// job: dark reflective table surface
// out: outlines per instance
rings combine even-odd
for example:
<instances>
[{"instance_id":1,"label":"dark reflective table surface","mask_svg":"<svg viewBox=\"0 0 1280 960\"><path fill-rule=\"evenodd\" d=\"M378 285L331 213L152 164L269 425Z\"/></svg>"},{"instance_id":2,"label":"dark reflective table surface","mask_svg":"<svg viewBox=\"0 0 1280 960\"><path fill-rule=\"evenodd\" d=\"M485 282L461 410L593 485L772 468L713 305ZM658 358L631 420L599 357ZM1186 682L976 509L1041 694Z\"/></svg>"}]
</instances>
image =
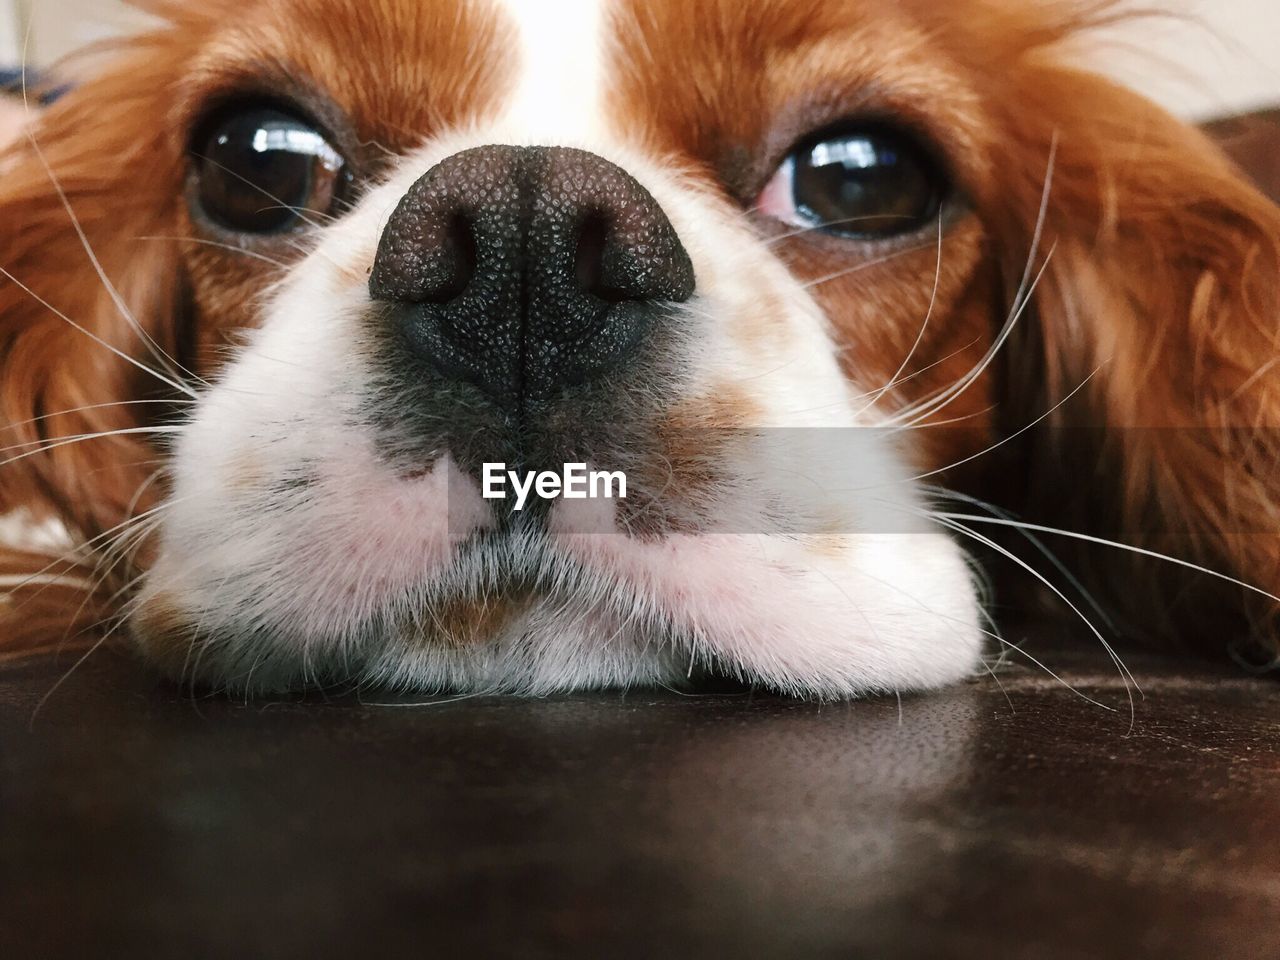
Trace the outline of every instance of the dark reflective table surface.
<instances>
[{"instance_id":1,"label":"dark reflective table surface","mask_svg":"<svg viewBox=\"0 0 1280 960\"><path fill-rule=\"evenodd\" d=\"M1027 646L1078 692L1023 662L938 695L820 706L749 693L696 697L637 691L528 702L498 699L391 705L344 699L247 704L191 695L156 681L125 655L104 651L86 661L35 711L75 656L0 663L0 957L657 956L774 957L1280 957L1280 684L1215 666L1127 655L1144 692L1131 710L1112 662L1085 640L1052 637Z\"/></svg>"}]
</instances>

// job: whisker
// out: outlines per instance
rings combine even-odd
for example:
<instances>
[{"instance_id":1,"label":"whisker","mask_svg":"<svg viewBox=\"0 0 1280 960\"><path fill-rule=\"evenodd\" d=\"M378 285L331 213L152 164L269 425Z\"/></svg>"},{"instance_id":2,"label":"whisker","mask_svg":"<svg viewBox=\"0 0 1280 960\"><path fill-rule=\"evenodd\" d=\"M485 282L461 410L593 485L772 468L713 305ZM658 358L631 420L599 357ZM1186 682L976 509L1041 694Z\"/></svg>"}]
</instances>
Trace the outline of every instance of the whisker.
<instances>
[{"instance_id":1,"label":"whisker","mask_svg":"<svg viewBox=\"0 0 1280 960\"><path fill-rule=\"evenodd\" d=\"M913 430L922 431L953 425L977 419L995 411L998 407L998 403L993 403L975 412L937 421L931 421L917 425Z\"/></svg>"},{"instance_id":2,"label":"whisker","mask_svg":"<svg viewBox=\"0 0 1280 960\"><path fill-rule=\"evenodd\" d=\"M1108 712L1117 712L1115 708L1101 702L1089 696L1077 688L1051 669L1042 661L1025 650L1019 645L998 636L994 638L1002 645L1002 651L1010 651L1024 657L1054 680L1081 699Z\"/></svg>"},{"instance_id":3,"label":"whisker","mask_svg":"<svg viewBox=\"0 0 1280 960\"><path fill-rule=\"evenodd\" d=\"M254 259L259 260L280 268L287 268L289 264L254 251L231 244L195 237L152 235L135 236L135 240L150 241L164 241L196 244L225 250Z\"/></svg>"},{"instance_id":4,"label":"whisker","mask_svg":"<svg viewBox=\"0 0 1280 960\"><path fill-rule=\"evenodd\" d=\"M915 355L924 339L935 310L942 276L942 260L944 240L944 222L941 210L938 219L937 255L934 281L929 305L923 323L911 348L899 367L885 385L878 390L854 416L859 416L876 405L887 392L899 383L901 378Z\"/></svg>"},{"instance_id":5,"label":"whisker","mask_svg":"<svg viewBox=\"0 0 1280 960\"><path fill-rule=\"evenodd\" d=\"M331 221L337 220L334 216L289 205L281 198L273 194L235 171L205 155L192 153L192 155L204 162L216 167L248 186L278 206L262 209L280 209L287 210L295 214L310 226L318 228L324 225L309 218L313 216Z\"/></svg>"},{"instance_id":6,"label":"whisker","mask_svg":"<svg viewBox=\"0 0 1280 960\"><path fill-rule=\"evenodd\" d=\"M0 274L7 278L43 306L71 326L121 359L179 392L193 399L198 399L198 395L188 386L177 379L173 379L130 356L81 325L70 319L66 314L54 307L6 269L0 266Z\"/></svg>"},{"instance_id":7,"label":"whisker","mask_svg":"<svg viewBox=\"0 0 1280 960\"><path fill-rule=\"evenodd\" d=\"M989 616L983 613L992 629L978 628L979 632L1001 644L1003 649L1009 649L1021 654L1068 690L1085 701L1113 713L1115 709L1090 697L1072 685L1042 662L1002 636ZM948 621L968 626L968 622L947 614L940 613L927 606L924 602L898 585L870 574L865 571L860 571L860 575L889 588L907 598L925 612L941 620Z\"/></svg>"},{"instance_id":8,"label":"whisker","mask_svg":"<svg viewBox=\"0 0 1280 960\"><path fill-rule=\"evenodd\" d=\"M769 238L765 242L765 246L770 247L787 240L814 232L828 229L832 227L864 222L894 220L913 220L911 216L903 215L880 214L882 215L867 215L827 220L800 228Z\"/></svg>"},{"instance_id":9,"label":"whisker","mask_svg":"<svg viewBox=\"0 0 1280 960\"><path fill-rule=\"evenodd\" d=\"M907 247L877 258L854 265L802 285L802 289L809 290L883 264L907 255L931 248L933 243Z\"/></svg>"},{"instance_id":10,"label":"whisker","mask_svg":"<svg viewBox=\"0 0 1280 960\"><path fill-rule=\"evenodd\" d=\"M110 630L88 648L39 700L33 710L28 726L29 731L33 730L39 714L49 700L90 656L99 650L107 641L111 635Z\"/></svg>"},{"instance_id":11,"label":"whisker","mask_svg":"<svg viewBox=\"0 0 1280 960\"><path fill-rule=\"evenodd\" d=\"M1 453L35 447L50 449L63 443L77 442L129 433L161 433L174 432L179 429L178 425L154 425L139 427L127 428L78 434L64 435L21 442L0 448ZM30 452L41 452L37 450Z\"/></svg>"},{"instance_id":12,"label":"whisker","mask_svg":"<svg viewBox=\"0 0 1280 960\"><path fill-rule=\"evenodd\" d=\"M938 514L938 516L959 521L980 523L1009 527L1019 527L1034 532L1060 536L1111 548L1162 561L1212 577L1274 601L1280 605L1280 597L1258 586L1205 566L1154 550L1075 531L1009 519L958 514Z\"/></svg>"},{"instance_id":13,"label":"whisker","mask_svg":"<svg viewBox=\"0 0 1280 960\"><path fill-rule=\"evenodd\" d=\"M282 202L278 202L270 205L258 208L256 213L263 213L278 210L283 210L297 214L301 218L305 219L304 214L324 219L331 223L339 219L334 215L316 210L289 205ZM315 227L322 224L310 224Z\"/></svg>"},{"instance_id":14,"label":"whisker","mask_svg":"<svg viewBox=\"0 0 1280 960\"><path fill-rule=\"evenodd\" d=\"M89 565L92 560L92 551L103 541L108 541L114 536L121 537L128 533L130 527L158 517L163 512L183 502L189 498L177 498L166 501L143 513L128 519L55 557L44 567L34 573L21 575L22 579L13 578L16 582L7 585L10 595L20 592L31 586L42 587L14 608L21 611L25 604L34 600L43 594L45 588L57 584L53 582L44 582L50 579L50 572L63 563L82 572L77 576L70 573L55 576L73 579L86 586L93 571Z\"/></svg>"},{"instance_id":15,"label":"whisker","mask_svg":"<svg viewBox=\"0 0 1280 960\"><path fill-rule=\"evenodd\" d=\"M909 483L927 479L963 466L991 453L1021 436L1051 417L1088 385L1102 368L1103 364L1093 370L1081 383L1043 414L1014 432L1002 438L997 442L970 456L942 467L912 477L902 482ZM898 427L897 430L909 429L905 427Z\"/></svg>"},{"instance_id":16,"label":"whisker","mask_svg":"<svg viewBox=\"0 0 1280 960\"><path fill-rule=\"evenodd\" d=\"M19 575L26 579L8 578L15 581L12 587L14 591L20 590L48 574L58 564L82 565L83 559L77 560L75 555L89 551L100 541L108 538L116 532L146 517L150 514L168 506L167 502L156 507L151 511L128 519L114 527L70 548L62 554L56 557L44 567L30 575Z\"/></svg>"},{"instance_id":17,"label":"whisker","mask_svg":"<svg viewBox=\"0 0 1280 960\"><path fill-rule=\"evenodd\" d=\"M1 467L62 447L91 440L117 436L169 434L179 432L173 427L142 427L123 429L62 439L51 443L47 443L37 449L28 451L0 462ZM23 444L5 449L16 449L29 444Z\"/></svg>"},{"instance_id":18,"label":"whisker","mask_svg":"<svg viewBox=\"0 0 1280 960\"><path fill-rule=\"evenodd\" d=\"M120 619L85 651L39 700L33 710L29 723L29 729L34 729L34 725L40 712L53 696L90 657L105 645L122 626L125 621ZM83 633L95 628L87 628Z\"/></svg>"},{"instance_id":19,"label":"whisker","mask_svg":"<svg viewBox=\"0 0 1280 960\"><path fill-rule=\"evenodd\" d=\"M1038 273L1034 272L1036 258L1042 243L1056 167L1058 138L1055 132L1050 152L1038 215L1026 268L1011 307L1010 315L995 342L978 364L949 388L938 395L900 413L898 419L911 418L909 425L914 424L948 405L964 393L988 368L1008 340L1016 326L1029 307L1033 294L1044 276L1056 250L1056 244L1050 250Z\"/></svg>"},{"instance_id":20,"label":"whisker","mask_svg":"<svg viewBox=\"0 0 1280 960\"><path fill-rule=\"evenodd\" d=\"M1130 733L1136 723L1136 705L1133 693L1135 688L1141 694L1141 688L1112 646L1097 627L1064 592L1027 562L1006 548L987 537L965 526L956 519L955 515L930 512L930 517L946 528L970 538L1003 556L1013 562L1055 594L1086 626L1093 633L1116 666L1125 685L1130 711Z\"/></svg>"},{"instance_id":21,"label":"whisker","mask_svg":"<svg viewBox=\"0 0 1280 960\"><path fill-rule=\"evenodd\" d=\"M900 379L899 384L904 383L923 375L957 356L979 341L976 338L941 358ZM877 391L872 389L849 398L822 405L800 409L788 409L786 414L791 415L816 412L843 405L847 401L862 401ZM971 414L948 422L955 422L975 416ZM843 353L855 348L847 347L838 352ZM937 426L943 424L926 424L921 426Z\"/></svg>"},{"instance_id":22,"label":"whisker","mask_svg":"<svg viewBox=\"0 0 1280 960\"><path fill-rule=\"evenodd\" d=\"M963 376L954 384L935 398L927 399L915 408L908 408L896 418L910 417L904 426L912 427L955 401L987 370L1006 343L1031 303L1031 297L1046 273L1057 246L1050 250L1025 299L1011 316L995 342L978 364Z\"/></svg>"},{"instance_id":23,"label":"whisker","mask_svg":"<svg viewBox=\"0 0 1280 960\"><path fill-rule=\"evenodd\" d=\"M155 360L173 381L181 381L183 375L194 376L166 352L135 318L117 289L108 277L91 245L63 187L53 170L35 135L35 125L31 123L31 109L28 96L25 59L22 66L21 93L28 121L24 126L26 137L59 199L90 263L121 317L126 320ZM5 274L40 302L45 302L7 273ZM158 376L159 372L149 371Z\"/></svg>"},{"instance_id":24,"label":"whisker","mask_svg":"<svg viewBox=\"0 0 1280 960\"><path fill-rule=\"evenodd\" d=\"M185 398L170 398L168 399L145 399L105 402L81 406L46 414L26 420L0 425L0 432L7 430L15 430L21 427L33 425L54 418L87 411L134 405L163 405L188 404L196 402Z\"/></svg>"},{"instance_id":25,"label":"whisker","mask_svg":"<svg viewBox=\"0 0 1280 960\"><path fill-rule=\"evenodd\" d=\"M1065 564L1041 539L1025 529L1019 529L1020 535L1030 543L1084 599L1103 622L1109 631L1115 632L1115 623L1102 605ZM923 485L923 489L941 499L950 499L964 502L988 511L993 515L1012 520L1017 519L1012 514L994 505L968 495L936 486Z\"/></svg>"},{"instance_id":26,"label":"whisker","mask_svg":"<svg viewBox=\"0 0 1280 960\"><path fill-rule=\"evenodd\" d=\"M290 246L304 256L319 256L325 260L338 271L345 271L346 267L340 263L313 243L307 243L300 240L293 240L288 241Z\"/></svg>"}]
</instances>

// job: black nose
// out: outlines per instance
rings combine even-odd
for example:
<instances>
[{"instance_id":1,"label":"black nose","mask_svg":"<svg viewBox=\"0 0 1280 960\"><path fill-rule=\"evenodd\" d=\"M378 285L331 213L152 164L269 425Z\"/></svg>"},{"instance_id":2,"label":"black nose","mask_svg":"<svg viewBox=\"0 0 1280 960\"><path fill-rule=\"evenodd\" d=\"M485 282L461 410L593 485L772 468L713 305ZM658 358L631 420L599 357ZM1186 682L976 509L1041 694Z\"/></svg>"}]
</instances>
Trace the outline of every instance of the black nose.
<instances>
[{"instance_id":1,"label":"black nose","mask_svg":"<svg viewBox=\"0 0 1280 960\"><path fill-rule=\"evenodd\" d=\"M635 352L666 305L690 299L696 282L690 259L660 205L634 178L617 166L589 152L566 148L487 146L455 154L429 171L407 191L383 231L369 283L373 299L390 302L412 348L448 377L474 383L506 408L538 406L573 386L618 368Z\"/></svg>"}]
</instances>

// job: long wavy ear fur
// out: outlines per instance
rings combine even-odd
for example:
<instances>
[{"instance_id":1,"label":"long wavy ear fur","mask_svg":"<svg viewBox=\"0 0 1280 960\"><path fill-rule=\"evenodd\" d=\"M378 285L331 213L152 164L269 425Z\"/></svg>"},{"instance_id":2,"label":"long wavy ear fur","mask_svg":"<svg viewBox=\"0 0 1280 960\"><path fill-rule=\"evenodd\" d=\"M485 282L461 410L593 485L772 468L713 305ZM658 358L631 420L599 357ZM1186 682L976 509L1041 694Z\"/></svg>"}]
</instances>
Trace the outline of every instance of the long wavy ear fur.
<instances>
[{"instance_id":1,"label":"long wavy ear fur","mask_svg":"<svg viewBox=\"0 0 1280 960\"><path fill-rule=\"evenodd\" d=\"M179 333L175 325L179 270L174 243L150 238L174 238L182 172L181 153L164 121L163 93L177 72L184 49L166 32L131 41L108 71L49 108L32 129L32 139L20 139L0 155L0 423L0 517L18 514L26 527L55 523L65 526L72 545L106 534L147 508L164 484L155 477L159 455L144 430L155 423L177 391L147 370L163 369L154 353L176 354ZM106 608L99 600L116 592L128 577L126 563L101 581L87 552L0 546L0 584L10 595L0 606L0 650L56 642L100 621ZM97 545L111 546L112 534Z\"/></svg>"},{"instance_id":2,"label":"long wavy ear fur","mask_svg":"<svg viewBox=\"0 0 1280 960\"><path fill-rule=\"evenodd\" d=\"M997 231L1012 285L1021 273L1041 199L1046 160L1055 155L1043 251L1054 250L1035 298L1036 320L1017 332L1005 357L1010 429L1026 424L1053 408L1082 383L1088 383L1005 461L1006 482L1028 518L1057 528L1088 533L1198 564L1274 595L1280 592L1280 211L1206 137L1144 99L1098 77L1064 68L1048 56L1024 61L1001 125L1012 152ZM1067 553L1090 589L1132 634L1161 641L1250 650L1249 657L1270 663L1280 651L1276 599L1150 556L1108 547Z\"/></svg>"}]
</instances>

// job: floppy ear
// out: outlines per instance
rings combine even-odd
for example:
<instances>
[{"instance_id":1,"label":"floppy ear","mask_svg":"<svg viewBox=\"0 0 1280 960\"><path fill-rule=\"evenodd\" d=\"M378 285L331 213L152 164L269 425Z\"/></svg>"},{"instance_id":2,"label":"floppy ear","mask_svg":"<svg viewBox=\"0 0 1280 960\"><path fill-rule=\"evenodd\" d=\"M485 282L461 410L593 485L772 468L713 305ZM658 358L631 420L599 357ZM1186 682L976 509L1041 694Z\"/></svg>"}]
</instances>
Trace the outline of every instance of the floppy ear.
<instances>
[{"instance_id":1,"label":"floppy ear","mask_svg":"<svg viewBox=\"0 0 1280 960\"><path fill-rule=\"evenodd\" d=\"M1016 332L1005 358L1011 429L1063 404L1023 450L1034 465L1023 505L1031 518L1197 563L1273 594L1280 594L1280 211L1204 135L1109 81L1044 62L1028 65L1002 125L1009 142L1018 145L992 206L1009 212L996 228L1013 287L1021 276L1045 189L1045 170L1053 157L1038 268L1049 257L1028 325ZM1272 658L1279 651L1276 600L1170 563L1113 548L1090 548L1072 565L1137 634L1217 645L1249 636Z\"/></svg>"},{"instance_id":2,"label":"floppy ear","mask_svg":"<svg viewBox=\"0 0 1280 960\"><path fill-rule=\"evenodd\" d=\"M178 353L175 324L178 268L173 244L144 238L176 236L174 201L181 195L181 164L174 161L159 94L164 88L155 52L141 47L122 60L115 69L51 107L33 127L34 142L20 137L0 158L0 362L0 517L19 511L36 524L52 520L66 525L74 543L98 536L146 508L156 488L148 483L159 463L148 431L176 393L157 355ZM49 637L55 607L74 617L77 606L42 576L9 600L10 622L0 626L0 646ZM0 586L11 587L51 561L41 550L6 551L0 541ZM84 574L75 564L60 563L51 572ZM40 590L39 601L23 596Z\"/></svg>"}]
</instances>

